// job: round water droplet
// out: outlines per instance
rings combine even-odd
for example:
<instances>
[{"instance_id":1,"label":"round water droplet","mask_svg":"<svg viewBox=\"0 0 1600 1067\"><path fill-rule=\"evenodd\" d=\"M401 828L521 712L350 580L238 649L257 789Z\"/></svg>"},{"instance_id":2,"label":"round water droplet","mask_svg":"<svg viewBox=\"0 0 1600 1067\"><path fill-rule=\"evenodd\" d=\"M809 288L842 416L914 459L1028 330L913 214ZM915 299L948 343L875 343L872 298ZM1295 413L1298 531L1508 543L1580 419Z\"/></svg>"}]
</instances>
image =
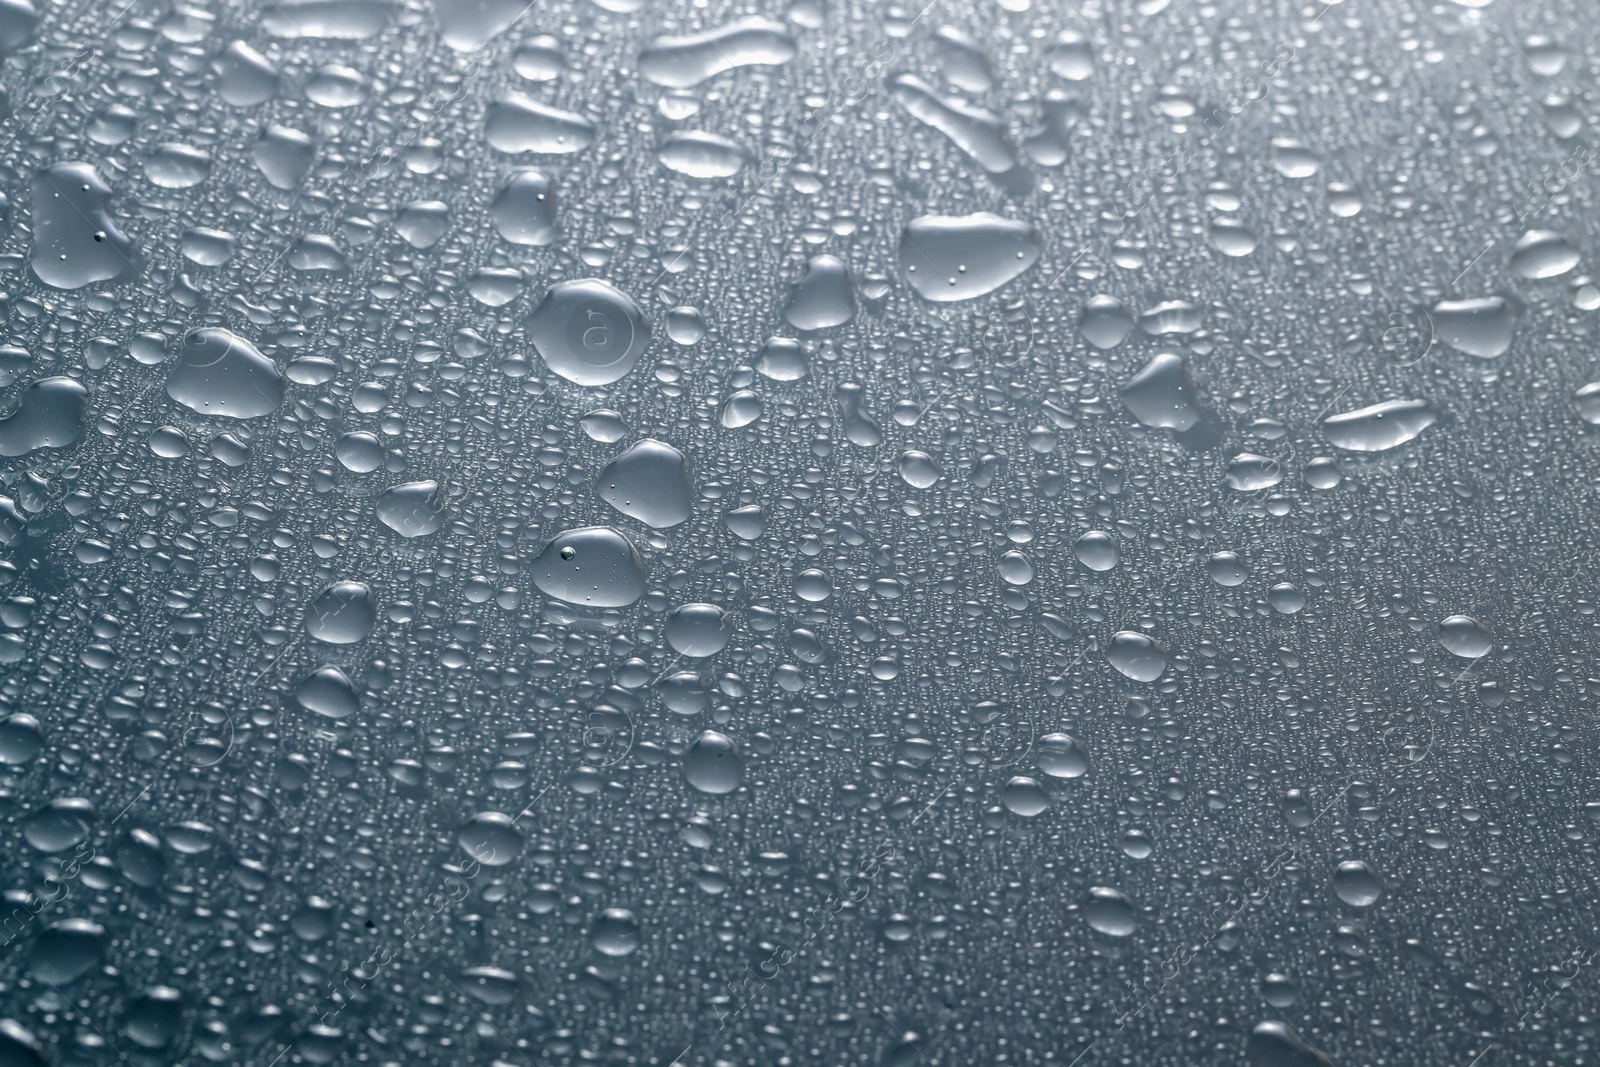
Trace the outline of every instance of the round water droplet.
<instances>
[{"instance_id":1,"label":"round water droplet","mask_svg":"<svg viewBox=\"0 0 1600 1067\"><path fill-rule=\"evenodd\" d=\"M522 78L535 82L546 82L556 80L565 72L567 65L558 40L553 36L541 35L531 39L513 54L512 63L513 70Z\"/></svg>"},{"instance_id":2,"label":"round water droplet","mask_svg":"<svg viewBox=\"0 0 1600 1067\"><path fill-rule=\"evenodd\" d=\"M342 435L335 446L335 454L341 465L350 471L357 473L367 473L377 470L383 460L383 449L376 435L362 430Z\"/></svg>"},{"instance_id":3,"label":"round water droplet","mask_svg":"<svg viewBox=\"0 0 1600 1067\"><path fill-rule=\"evenodd\" d=\"M1477 620L1465 615L1450 615L1439 624L1439 639L1441 644L1454 655L1462 658L1477 659L1489 653L1493 646L1493 637L1487 628Z\"/></svg>"},{"instance_id":4,"label":"round water droplet","mask_svg":"<svg viewBox=\"0 0 1600 1067\"><path fill-rule=\"evenodd\" d=\"M1083 566L1094 572L1105 572L1115 568L1119 560L1119 551L1111 534L1097 530L1091 530L1081 535L1074 543L1074 555Z\"/></svg>"},{"instance_id":5,"label":"round water droplet","mask_svg":"<svg viewBox=\"0 0 1600 1067\"><path fill-rule=\"evenodd\" d=\"M650 341L650 328L640 308L628 295L599 279L582 279L554 284L528 319L529 336L546 366L566 380L582 386L606 385L620 380L633 369Z\"/></svg>"},{"instance_id":6,"label":"round water droplet","mask_svg":"<svg viewBox=\"0 0 1600 1067\"><path fill-rule=\"evenodd\" d=\"M1297 587L1290 583L1277 583L1268 590L1268 601L1272 608L1281 614L1294 614L1300 611L1306 604L1306 598Z\"/></svg>"},{"instance_id":7,"label":"round water droplet","mask_svg":"<svg viewBox=\"0 0 1600 1067\"><path fill-rule=\"evenodd\" d=\"M489 219L500 236L513 244L532 247L543 247L552 243L558 235L555 224L556 198L554 187L548 176L534 169L517 172L498 192L488 208Z\"/></svg>"},{"instance_id":8,"label":"round water droplet","mask_svg":"<svg viewBox=\"0 0 1600 1067\"><path fill-rule=\"evenodd\" d=\"M725 648L732 636L732 620L719 606L707 603L691 603L680 606L669 615L662 631L669 645L679 654L693 658L711 657Z\"/></svg>"},{"instance_id":9,"label":"round water droplet","mask_svg":"<svg viewBox=\"0 0 1600 1067\"><path fill-rule=\"evenodd\" d=\"M1120 891L1107 887L1090 887L1088 900L1083 906L1083 914L1086 921L1094 930L1112 937L1126 937L1133 933L1137 925L1137 912L1131 900Z\"/></svg>"},{"instance_id":10,"label":"round water droplet","mask_svg":"<svg viewBox=\"0 0 1600 1067\"><path fill-rule=\"evenodd\" d=\"M1370 907L1381 898L1385 890L1382 880L1364 861L1343 861L1338 865L1333 878L1334 892L1341 901L1353 907L1362 908Z\"/></svg>"},{"instance_id":11,"label":"round water droplet","mask_svg":"<svg viewBox=\"0 0 1600 1067\"><path fill-rule=\"evenodd\" d=\"M486 867L502 867L512 862L521 851L524 841L511 816L494 810L473 815L460 829L457 835L458 844L473 860Z\"/></svg>"},{"instance_id":12,"label":"round water droplet","mask_svg":"<svg viewBox=\"0 0 1600 1067\"><path fill-rule=\"evenodd\" d=\"M1290 139L1276 138L1270 143L1270 161L1274 169L1283 176L1290 178L1304 178L1312 176L1319 172L1322 163L1319 157L1302 143Z\"/></svg>"},{"instance_id":13,"label":"round water droplet","mask_svg":"<svg viewBox=\"0 0 1600 1067\"><path fill-rule=\"evenodd\" d=\"M734 792L744 780L744 766L738 747L731 738L717 731L703 731L690 746L684 757L683 774L689 785L703 793L717 795Z\"/></svg>"},{"instance_id":14,"label":"round water droplet","mask_svg":"<svg viewBox=\"0 0 1600 1067\"><path fill-rule=\"evenodd\" d=\"M1278 973L1270 973L1261 981L1261 996L1272 1006L1281 1009L1292 1006L1297 1000L1297 989L1294 982L1285 975Z\"/></svg>"},{"instance_id":15,"label":"round water droplet","mask_svg":"<svg viewBox=\"0 0 1600 1067\"><path fill-rule=\"evenodd\" d=\"M1242 559L1235 552L1221 551L1212 555L1207 562L1207 573L1217 585L1227 588L1235 587L1242 584L1248 577L1249 571Z\"/></svg>"},{"instance_id":16,"label":"round water droplet","mask_svg":"<svg viewBox=\"0 0 1600 1067\"><path fill-rule=\"evenodd\" d=\"M671 340L682 346L691 346L699 342L705 335L707 329L705 317L699 309L691 306L680 306L670 309L667 315L667 332Z\"/></svg>"},{"instance_id":17,"label":"round water droplet","mask_svg":"<svg viewBox=\"0 0 1600 1067\"><path fill-rule=\"evenodd\" d=\"M901 454L898 461L898 472L903 481L914 488L921 489L930 488L937 483L942 472L934 460L925 452L910 450Z\"/></svg>"},{"instance_id":18,"label":"round water droplet","mask_svg":"<svg viewBox=\"0 0 1600 1067\"><path fill-rule=\"evenodd\" d=\"M30 815L23 823L23 836L30 846L41 852L50 853L61 852L72 848L88 838L95 813L93 806L88 800L80 798L57 798L40 810Z\"/></svg>"},{"instance_id":19,"label":"round water droplet","mask_svg":"<svg viewBox=\"0 0 1600 1067\"><path fill-rule=\"evenodd\" d=\"M1128 829L1119 840L1119 846L1123 852L1131 858L1138 860L1146 859L1153 853L1154 849L1153 843L1147 834L1137 829Z\"/></svg>"},{"instance_id":20,"label":"round water droplet","mask_svg":"<svg viewBox=\"0 0 1600 1067\"><path fill-rule=\"evenodd\" d=\"M1095 295L1087 302L1080 316L1079 329L1089 343L1102 350L1114 349L1124 341L1135 325L1133 315L1121 301L1114 297L1103 295Z\"/></svg>"},{"instance_id":21,"label":"round water droplet","mask_svg":"<svg viewBox=\"0 0 1600 1067\"><path fill-rule=\"evenodd\" d=\"M596 950L605 955L615 957L627 956L636 951L640 944L640 934L639 921L632 911L613 907L602 913L591 931L591 941Z\"/></svg>"},{"instance_id":22,"label":"round water droplet","mask_svg":"<svg viewBox=\"0 0 1600 1067\"><path fill-rule=\"evenodd\" d=\"M1600 425L1600 382L1593 382L1583 386L1576 391L1574 398L1581 418L1586 422L1593 425Z\"/></svg>"},{"instance_id":23,"label":"round water droplet","mask_svg":"<svg viewBox=\"0 0 1600 1067\"><path fill-rule=\"evenodd\" d=\"M628 427L621 414L609 409L600 409L586 414L579 419L579 426L591 440L602 443L614 443L627 435Z\"/></svg>"},{"instance_id":24,"label":"round water droplet","mask_svg":"<svg viewBox=\"0 0 1600 1067\"><path fill-rule=\"evenodd\" d=\"M719 414L719 423L726 428L735 429L747 426L759 420L764 413L765 405L759 396L751 391L741 390L731 395L722 405Z\"/></svg>"},{"instance_id":25,"label":"round water droplet","mask_svg":"<svg viewBox=\"0 0 1600 1067\"><path fill-rule=\"evenodd\" d=\"M376 622L376 603L370 588L364 583L353 581L339 581L325 588L311 603L306 613L305 624L308 634L315 639L332 644L353 644L364 640L371 632Z\"/></svg>"},{"instance_id":26,"label":"round water droplet","mask_svg":"<svg viewBox=\"0 0 1600 1067\"><path fill-rule=\"evenodd\" d=\"M298 684L294 696L303 709L333 719L342 719L355 715L360 709L359 693L350 678L341 670L333 666L322 666Z\"/></svg>"},{"instance_id":27,"label":"round water droplet","mask_svg":"<svg viewBox=\"0 0 1600 1067\"><path fill-rule=\"evenodd\" d=\"M1259 240L1253 230L1239 219L1228 217L1212 220L1209 229L1209 236L1212 246L1226 256L1237 258L1249 255L1258 247Z\"/></svg>"},{"instance_id":28,"label":"round water droplet","mask_svg":"<svg viewBox=\"0 0 1600 1067\"><path fill-rule=\"evenodd\" d=\"M1031 818L1044 812L1050 805L1050 798L1042 786L1036 779L1018 776L1011 778L1001 791L1000 800L1007 810L1019 816Z\"/></svg>"},{"instance_id":29,"label":"round water droplet","mask_svg":"<svg viewBox=\"0 0 1600 1067\"><path fill-rule=\"evenodd\" d=\"M1134 631L1118 631L1112 637L1107 650L1107 657L1112 666L1125 676L1138 682L1151 682L1160 677L1167 665L1167 653L1160 643L1147 635Z\"/></svg>"},{"instance_id":30,"label":"round water droplet","mask_svg":"<svg viewBox=\"0 0 1600 1067\"><path fill-rule=\"evenodd\" d=\"M998 564L998 570L1003 582L1013 586L1025 586L1034 580L1036 570L1032 561L1023 551L1011 550L1002 554Z\"/></svg>"},{"instance_id":31,"label":"round water droplet","mask_svg":"<svg viewBox=\"0 0 1600 1067\"><path fill-rule=\"evenodd\" d=\"M45 746L45 735L39 722L33 715L18 712L0 720L0 764L11 766L20 766L31 762Z\"/></svg>"},{"instance_id":32,"label":"round water droplet","mask_svg":"<svg viewBox=\"0 0 1600 1067\"><path fill-rule=\"evenodd\" d=\"M1040 770L1048 776L1059 778L1076 778L1088 773L1090 766L1088 754L1075 739L1064 733L1050 733L1040 738L1037 747L1037 759Z\"/></svg>"}]
</instances>

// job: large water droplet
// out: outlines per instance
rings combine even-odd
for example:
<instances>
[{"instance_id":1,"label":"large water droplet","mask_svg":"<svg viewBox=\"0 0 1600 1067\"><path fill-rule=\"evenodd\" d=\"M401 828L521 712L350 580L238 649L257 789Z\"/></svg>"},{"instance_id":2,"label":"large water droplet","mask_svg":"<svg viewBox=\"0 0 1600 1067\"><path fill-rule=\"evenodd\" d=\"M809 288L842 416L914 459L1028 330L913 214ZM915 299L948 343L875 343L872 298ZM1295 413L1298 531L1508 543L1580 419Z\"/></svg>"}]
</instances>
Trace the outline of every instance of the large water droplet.
<instances>
[{"instance_id":1,"label":"large water droplet","mask_svg":"<svg viewBox=\"0 0 1600 1067\"><path fill-rule=\"evenodd\" d=\"M236 40L227 45L212 65L218 76L218 95L230 106L243 108L256 106L272 98L277 93L281 78L271 63L258 51L242 41Z\"/></svg>"},{"instance_id":2,"label":"large water droplet","mask_svg":"<svg viewBox=\"0 0 1600 1067\"><path fill-rule=\"evenodd\" d=\"M684 757L683 774L689 785L703 793L718 795L733 792L743 782L744 770L743 761L735 741L723 734L710 730L702 732L689 747Z\"/></svg>"},{"instance_id":3,"label":"large water droplet","mask_svg":"<svg viewBox=\"0 0 1600 1067\"><path fill-rule=\"evenodd\" d=\"M1600 425L1600 381L1585 384L1576 391L1574 397L1580 416L1586 422L1593 425Z\"/></svg>"},{"instance_id":4,"label":"large water droplet","mask_svg":"<svg viewBox=\"0 0 1600 1067\"><path fill-rule=\"evenodd\" d=\"M640 944L640 932L638 919L632 911L613 907L602 913L591 931L591 941L597 951L610 957L621 957L629 955L636 951Z\"/></svg>"},{"instance_id":5,"label":"large water droplet","mask_svg":"<svg viewBox=\"0 0 1600 1067\"><path fill-rule=\"evenodd\" d=\"M179 362L168 377L167 392L172 399L201 414L240 419L257 417L275 412L283 402L285 387L283 377L277 366L247 341L222 328L203 328L190 331L184 336Z\"/></svg>"},{"instance_id":6,"label":"large water droplet","mask_svg":"<svg viewBox=\"0 0 1600 1067\"><path fill-rule=\"evenodd\" d=\"M267 32L279 38L290 39L364 40L380 33L388 23L392 12L391 0L275 0L262 9L261 22Z\"/></svg>"},{"instance_id":7,"label":"large water droplet","mask_svg":"<svg viewBox=\"0 0 1600 1067\"><path fill-rule=\"evenodd\" d=\"M1365 908L1375 904L1384 893L1384 884L1377 874L1365 862L1352 860L1339 863L1333 878L1333 886L1335 893L1341 901L1354 907Z\"/></svg>"},{"instance_id":8,"label":"large water droplet","mask_svg":"<svg viewBox=\"0 0 1600 1067\"><path fill-rule=\"evenodd\" d=\"M1337 447L1352 451L1371 452L1390 449L1413 440L1437 421L1437 412L1424 400L1393 400L1330 416L1323 421L1323 429L1329 441Z\"/></svg>"},{"instance_id":9,"label":"large water droplet","mask_svg":"<svg viewBox=\"0 0 1600 1067\"><path fill-rule=\"evenodd\" d=\"M45 853L63 852L88 839L95 816L94 806L85 798L54 798L48 805L29 816L23 823L23 836L32 848Z\"/></svg>"},{"instance_id":10,"label":"large water droplet","mask_svg":"<svg viewBox=\"0 0 1600 1067\"><path fill-rule=\"evenodd\" d=\"M901 73L890 80L893 96L914 118L941 133L982 168L992 174L1003 174L1019 166L1019 161L999 118L984 109L944 98L918 76Z\"/></svg>"},{"instance_id":11,"label":"large water droplet","mask_svg":"<svg viewBox=\"0 0 1600 1067\"><path fill-rule=\"evenodd\" d=\"M1131 900L1123 893L1113 888L1105 887L1090 887L1088 900L1083 906L1083 916L1092 929L1112 937L1125 937L1131 935L1136 928L1138 919L1137 911Z\"/></svg>"},{"instance_id":12,"label":"large water droplet","mask_svg":"<svg viewBox=\"0 0 1600 1067\"><path fill-rule=\"evenodd\" d=\"M1046 775L1058 778L1076 778L1088 773L1090 766L1088 754L1073 737L1064 733L1050 733L1039 739L1036 751L1039 768Z\"/></svg>"},{"instance_id":13,"label":"large water droplet","mask_svg":"<svg viewBox=\"0 0 1600 1067\"><path fill-rule=\"evenodd\" d=\"M1515 306L1504 297L1494 296L1460 300L1448 300L1437 303L1430 313L1436 336L1446 344L1462 353L1484 359L1497 358L1509 349L1512 342L1517 315Z\"/></svg>"},{"instance_id":14,"label":"large water droplet","mask_svg":"<svg viewBox=\"0 0 1600 1067\"><path fill-rule=\"evenodd\" d=\"M555 155L576 153L589 148L597 138L597 129L591 121L578 114L549 106L523 94L513 92L495 99L488 108L485 128L487 141L495 151L510 154L532 152Z\"/></svg>"},{"instance_id":15,"label":"large water droplet","mask_svg":"<svg viewBox=\"0 0 1600 1067\"><path fill-rule=\"evenodd\" d=\"M550 370L569 381L582 386L600 386L618 381L632 370L647 347L651 336L649 324L634 299L605 282L594 278L562 282L552 286L528 320L529 338Z\"/></svg>"},{"instance_id":16,"label":"large water droplet","mask_svg":"<svg viewBox=\"0 0 1600 1067\"><path fill-rule=\"evenodd\" d=\"M473 815L457 832L457 841L461 848L483 867L504 867L515 859L523 847L524 839L511 817L499 811L488 811Z\"/></svg>"},{"instance_id":17,"label":"large water droplet","mask_svg":"<svg viewBox=\"0 0 1600 1067\"><path fill-rule=\"evenodd\" d=\"M415 538L430 535L442 527L445 513L445 503L439 482L432 480L423 480L396 485L378 496L374 504L376 516L385 526L404 537Z\"/></svg>"},{"instance_id":18,"label":"large water droplet","mask_svg":"<svg viewBox=\"0 0 1600 1067\"><path fill-rule=\"evenodd\" d=\"M1151 682L1160 677L1167 665L1167 653L1160 643L1147 635L1134 631L1117 631L1112 637L1106 652L1108 660L1115 669L1128 678L1141 682Z\"/></svg>"},{"instance_id":19,"label":"large water droplet","mask_svg":"<svg viewBox=\"0 0 1600 1067\"><path fill-rule=\"evenodd\" d=\"M1111 534L1098 530L1085 532L1074 543L1074 554L1080 563L1091 571L1104 572L1113 569L1118 563L1119 553L1116 543Z\"/></svg>"},{"instance_id":20,"label":"large water droplet","mask_svg":"<svg viewBox=\"0 0 1600 1067\"><path fill-rule=\"evenodd\" d=\"M1088 80L1094 74L1094 53L1090 42L1082 35L1073 31L1061 31L1049 54L1048 65L1051 72L1061 78L1073 82Z\"/></svg>"},{"instance_id":21,"label":"large water droplet","mask_svg":"<svg viewBox=\"0 0 1600 1067\"><path fill-rule=\"evenodd\" d=\"M1207 562L1207 571L1212 580L1218 585L1227 588L1237 587L1247 580L1249 573L1247 566L1236 553L1229 551L1219 551L1211 556Z\"/></svg>"},{"instance_id":22,"label":"large water droplet","mask_svg":"<svg viewBox=\"0 0 1600 1067\"><path fill-rule=\"evenodd\" d=\"M996 290L1024 272L1036 262L1040 253L1039 234L1026 224L987 212L961 216L924 215L909 221L903 232L899 247L899 261L914 289L924 298L938 303L973 299Z\"/></svg>"},{"instance_id":23,"label":"large water droplet","mask_svg":"<svg viewBox=\"0 0 1600 1067\"><path fill-rule=\"evenodd\" d=\"M1580 253L1564 235L1549 230L1533 230L1526 233L1517 241L1509 265L1512 272L1526 279L1541 279L1557 277L1567 273L1579 263Z\"/></svg>"},{"instance_id":24,"label":"large water droplet","mask_svg":"<svg viewBox=\"0 0 1600 1067\"><path fill-rule=\"evenodd\" d=\"M251 158L270 184L279 189L288 190L294 189L309 170L314 159L315 151L311 138L301 130L269 123L251 149Z\"/></svg>"},{"instance_id":25,"label":"large water droplet","mask_svg":"<svg viewBox=\"0 0 1600 1067\"><path fill-rule=\"evenodd\" d=\"M856 313L853 281L844 262L834 255L819 255L808 259L805 272L799 281L784 311L784 317L792 326L802 330L819 330L841 325L852 320Z\"/></svg>"},{"instance_id":26,"label":"large water droplet","mask_svg":"<svg viewBox=\"0 0 1600 1067\"><path fill-rule=\"evenodd\" d=\"M668 617L662 632L670 647L681 655L693 658L706 658L714 655L727 646L733 632L731 619L719 606L708 603L689 603L676 608Z\"/></svg>"},{"instance_id":27,"label":"large water droplet","mask_svg":"<svg viewBox=\"0 0 1600 1067\"><path fill-rule=\"evenodd\" d=\"M1002 805L1010 812L1025 818L1031 818L1043 813L1050 805L1050 796L1037 780L1029 777L1018 776L1010 779L1001 791L1000 797Z\"/></svg>"},{"instance_id":28,"label":"large water droplet","mask_svg":"<svg viewBox=\"0 0 1600 1067\"><path fill-rule=\"evenodd\" d=\"M1250 1034L1246 1049L1248 1067L1333 1067L1333 1062L1312 1046L1289 1025L1279 1020L1268 1020L1257 1024Z\"/></svg>"},{"instance_id":29,"label":"large water droplet","mask_svg":"<svg viewBox=\"0 0 1600 1067\"><path fill-rule=\"evenodd\" d=\"M88 163L63 163L38 173L32 183L32 240L29 265L42 283L57 288L70 290L101 282L121 282L136 273L135 254L131 240L116 227L109 213L111 190Z\"/></svg>"},{"instance_id":30,"label":"large water droplet","mask_svg":"<svg viewBox=\"0 0 1600 1067\"><path fill-rule=\"evenodd\" d=\"M0 1067L49 1067L50 1062L46 1057L44 1047L34 1034L10 1018L0 1019Z\"/></svg>"},{"instance_id":31,"label":"large water droplet","mask_svg":"<svg viewBox=\"0 0 1600 1067\"><path fill-rule=\"evenodd\" d=\"M0 720L0 765L11 766L20 766L31 762L44 747L45 737L38 719L28 713L18 712Z\"/></svg>"},{"instance_id":32,"label":"large water droplet","mask_svg":"<svg viewBox=\"0 0 1600 1067\"><path fill-rule=\"evenodd\" d=\"M482 48L510 27L522 15L533 9L528 0L436 0L435 7L440 25L442 41L451 49L462 52L471 52Z\"/></svg>"},{"instance_id":33,"label":"large water droplet","mask_svg":"<svg viewBox=\"0 0 1600 1067\"><path fill-rule=\"evenodd\" d=\"M669 134L658 150L658 158L663 166L672 171L697 178L726 178L738 173L747 163L749 155L739 144L722 137L702 131L681 131Z\"/></svg>"},{"instance_id":34,"label":"large water droplet","mask_svg":"<svg viewBox=\"0 0 1600 1067\"><path fill-rule=\"evenodd\" d=\"M1296 179L1314 176L1321 168L1321 159L1301 142L1284 138L1275 138L1270 145L1270 160L1274 169L1283 176Z\"/></svg>"},{"instance_id":35,"label":"large water droplet","mask_svg":"<svg viewBox=\"0 0 1600 1067\"><path fill-rule=\"evenodd\" d=\"M1181 357L1167 352L1155 356L1139 371L1119 388L1119 396L1140 424L1155 428L1167 428L1181 431L1191 429L1199 420L1201 414L1194 401L1194 387L1188 368Z\"/></svg>"},{"instance_id":36,"label":"large water droplet","mask_svg":"<svg viewBox=\"0 0 1600 1067\"><path fill-rule=\"evenodd\" d=\"M305 624L308 633L315 639L332 644L353 644L364 640L371 632L376 622L376 604L371 589L364 583L353 581L340 581L329 586L315 597L307 610Z\"/></svg>"},{"instance_id":37,"label":"large water droplet","mask_svg":"<svg viewBox=\"0 0 1600 1067\"><path fill-rule=\"evenodd\" d=\"M163 143L152 150L145 162L145 175L152 184L163 188L176 189L188 188L203 182L210 172L211 160L206 153L194 147L178 143Z\"/></svg>"},{"instance_id":38,"label":"large water droplet","mask_svg":"<svg viewBox=\"0 0 1600 1067\"><path fill-rule=\"evenodd\" d=\"M508 241L517 245L543 247L553 242L558 234L555 227L556 195L550 179L539 171L526 170L516 173L496 195L488 209L489 217L497 232Z\"/></svg>"},{"instance_id":39,"label":"large water droplet","mask_svg":"<svg viewBox=\"0 0 1600 1067\"><path fill-rule=\"evenodd\" d=\"M1134 326L1134 318L1121 300L1107 295L1096 295L1089 300L1080 316L1079 328L1086 340L1097 348L1107 350L1114 348L1124 341Z\"/></svg>"},{"instance_id":40,"label":"large water droplet","mask_svg":"<svg viewBox=\"0 0 1600 1067\"><path fill-rule=\"evenodd\" d=\"M669 88L690 88L722 72L748 66L774 66L788 63L797 55L797 48L793 38L780 24L761 17L751 17L737 21L719 29L682 36L662 36L652 39L640 52L638 70L647 81Z\"/></svg>"},{"instance_id":41,"label":"large water droplet","mask_svg":"<svg viewBox=\"0 0 1600 1067\"><path fill-rule=\"evenodd\" d=\"M31 0L5 0L0 5L0 56L11 53L27 43L34 33L38 19L37 11Z\"/></svg>"},{"instance_id":42,"label":"large water droplet","mask_svg":"<svg viewBox=\"0 0 1600 1067\"><path fill-rule=\"evenodd\" d=\"M13 413L0 419L0 457L18 457L46 448L67 448L81 440L89 393L77 380L62 376L54 376L31 383L16 397L17 405Z\"/></svg>"},{"instance_id":43,"label":"large water droplet","mask_svg":"<svg viewBox=\"0 0 1600 1067\"><path fill-rule=\"evenodd\" d=\"M645 564L631 544L622 534L608 527L586 527L566 531L554 537L531 563L531 577L537 587L548 596L576 605L605 608L624 607L637 601L646 591L647 575Z\"/></svg>"},{"instance_id":44,"label":"large water droplet","mask_svg":"<svg viewBox=\"0 0 1600 1067\"><path fill-rule=\"evenodd\" d=\"M105 928L99 924L85 919L69 919L50 925L33 944L28 963L29 971L37 980L58 986L69 985L96 968L102 960L109 940Z\"/></svg>"},{"instance_id":45,"label":"large water droplet","mask_svg":"<svg viewBox=\"0 0 1600 1067\"><path fill-rule=\"evenodd\" d=\"M1283 470L1280 464L1275 460L1252 453L1240 453L1230 460L1224 476L1224 483L1230 489L1247 492L1260 490L1279 484L1283 477Z\"/></svg>"},{"instance_id":46,"label":"large water droplet","mask_svg":"<svg viewBox=\"0 0 1600 1067\"><path fill-rule=\"evenodd\" d=\"M687 459L675 448L663 442L648 439L635 444L611 461L601 470L597 479L597 493L607 503L620 512L655 528L667 528L686 521L693 512L693 482Z\"/></svg>"},{"instance_id":47,"label":"large water droplet","mask_svg":"<svg viewBox=\"0 0 1600 1067\"><path fill-rule=\"evenodd\" d=\"M1493 648L1493 637L1487 628L1477 620L1467 615L1451 615L1442 620L1439 626L1439 640L1446 649L1458 657L1476 659L1485 655Z\"/></svg>"},{"instance_id":48,"label":"large water droplet","mask_svg":"<svg viewBox=\"0 0 1600 1067\"><path fill-rule=\"evenodd\" d=\"M333 719L344 719L356 714L360 709L360 696L352 680L340 669L329 664L317 669L299 683L295 691L296 700L303 709Z\"/></svg>"},{"instance_id":49,"label":"large water droplet","mask_svg":"<svg viewBox=\"0 0 1600 1067\"><path fill-rule=\"evenodd\" d=\"M906 484L916 489L928 489L937 483L942 472L935 460L926 453L916 450L908 450L899 457L897 464L898 473Z\"/></svg>"}]
</instances>

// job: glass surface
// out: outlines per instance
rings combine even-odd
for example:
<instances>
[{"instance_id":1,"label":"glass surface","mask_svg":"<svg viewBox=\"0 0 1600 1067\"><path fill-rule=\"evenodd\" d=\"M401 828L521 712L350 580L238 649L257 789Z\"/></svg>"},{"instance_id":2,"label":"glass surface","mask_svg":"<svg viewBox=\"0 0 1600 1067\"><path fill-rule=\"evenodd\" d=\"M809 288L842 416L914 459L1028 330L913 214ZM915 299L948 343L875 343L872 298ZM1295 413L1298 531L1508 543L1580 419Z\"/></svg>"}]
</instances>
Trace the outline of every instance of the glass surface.
<instances>
[{"instance_id":1,"label":"glass surface","mask_svg":"<svg viewBox=\"0 0 1600 1067\"><path fill-rule=\"evenodd\" d=\"M1599 184L1600 10L1577 0L912 0L193 0L0 0L0 857L0 1067L103 1065L869 1065L1571 1065L1600 1058L1600 734L1595 523L1600 454Z\"/></svg>"}]
</instances>

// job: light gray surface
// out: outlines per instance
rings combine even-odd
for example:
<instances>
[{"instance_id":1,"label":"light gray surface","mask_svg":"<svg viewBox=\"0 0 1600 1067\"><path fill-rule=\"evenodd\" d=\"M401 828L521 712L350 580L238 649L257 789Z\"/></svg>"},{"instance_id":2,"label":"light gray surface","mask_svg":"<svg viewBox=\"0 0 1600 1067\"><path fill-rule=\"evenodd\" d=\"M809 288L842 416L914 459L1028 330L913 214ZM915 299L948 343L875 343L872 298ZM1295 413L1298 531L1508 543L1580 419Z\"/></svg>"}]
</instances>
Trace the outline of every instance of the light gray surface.
<instances>
[{"instance_id":1,"label":"light gray surface","mask_svg":"<svg viewBox=\"0 0 1600 1067\"><path fill-rule=\"evenodd\" d=\"M360 0L169 6L2 1L5 337L0 370L0 791L7 916L0 948L0 1064L1030 1064L1591 1064L1597 1042L1596 463L1595 160L1600 14L1571 2L1029 3L681 5L665 0L431 3Z\"/></svg>"}]
</instances>

